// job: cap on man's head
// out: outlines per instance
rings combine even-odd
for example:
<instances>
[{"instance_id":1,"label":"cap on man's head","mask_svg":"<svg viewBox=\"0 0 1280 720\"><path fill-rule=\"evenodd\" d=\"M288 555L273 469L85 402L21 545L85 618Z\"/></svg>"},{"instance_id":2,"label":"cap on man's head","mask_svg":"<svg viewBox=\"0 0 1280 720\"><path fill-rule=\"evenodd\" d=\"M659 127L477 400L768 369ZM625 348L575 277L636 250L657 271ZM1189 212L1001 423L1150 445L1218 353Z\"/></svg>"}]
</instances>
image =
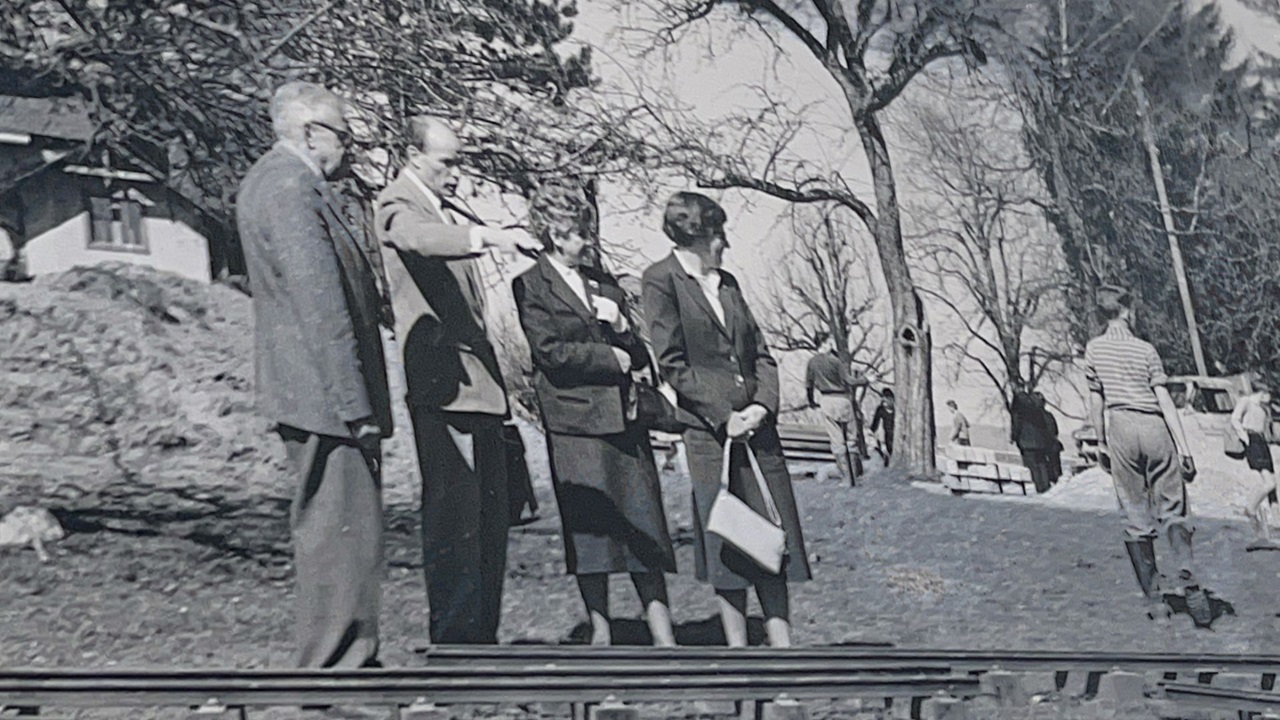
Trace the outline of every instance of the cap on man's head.
<instances>
[{"instance_id":1,"label":"cap on man's head","mask_svg":"<svg viewBox=\"0 0 1280 720\"><path fill-rule=\"evenodd\" d=\"M947 407L954 409L958 408L956 401L950 399L945 402Z\"/></svg>"},{"instance_id":2,"label":"cap on man's head","mask_svg":"<svg viewBox=\"0 0 1280 720\"><path fill-rule=\"evenodd\" d=\"M1128 289L1120 286L1107 284L1099 287L1097 291L1097 303L1100 310L1109 315L1117 313L1122 309L1132 308L1132 294Z\"/></svg>"}]
</instances>

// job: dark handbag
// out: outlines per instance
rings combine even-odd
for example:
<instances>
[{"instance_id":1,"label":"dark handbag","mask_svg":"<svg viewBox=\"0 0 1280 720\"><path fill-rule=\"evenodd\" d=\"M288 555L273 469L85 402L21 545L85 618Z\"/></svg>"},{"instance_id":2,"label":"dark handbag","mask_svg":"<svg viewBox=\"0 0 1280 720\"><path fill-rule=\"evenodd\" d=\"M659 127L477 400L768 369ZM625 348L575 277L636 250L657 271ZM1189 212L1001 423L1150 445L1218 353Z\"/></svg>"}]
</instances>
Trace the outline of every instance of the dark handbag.
<instances>
[{"instance_id":1,"label":"dark handbag","mask_svg":"<svg viewBox=\"0 0 1280 720\"><path fill-rule=\"evenodd\" d=\"M536 517L538 507L526 458L526 448L518 427L513 423L504 424L502 433L505 449L505 458L507 471L509 518L511 525L520 525L524 520L524 508L528 506L531 516Z\"/></svg>"},{"instance_id":2,"label":"dark handbag","mask_svg":"<svg viewBox=\"0 0 1280 720\"><path fill-rule=\"evenodd\" d=\"M655 387L646 382L637 380L631 384L634 405L635 421L646 429L678 434L683 432L686 428L685 424L678 419L675 406Z\"/></svg>"}]
</instances>

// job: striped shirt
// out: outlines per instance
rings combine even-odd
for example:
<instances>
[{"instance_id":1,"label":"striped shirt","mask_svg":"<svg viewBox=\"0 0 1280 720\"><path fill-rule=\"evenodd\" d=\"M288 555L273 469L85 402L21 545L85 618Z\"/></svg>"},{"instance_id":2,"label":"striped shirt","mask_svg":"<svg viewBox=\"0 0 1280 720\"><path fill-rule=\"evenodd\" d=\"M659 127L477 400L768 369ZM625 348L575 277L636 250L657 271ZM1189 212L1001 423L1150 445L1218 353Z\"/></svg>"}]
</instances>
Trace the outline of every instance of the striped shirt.
<instances>
[{"instance_id":1,"label":"striped shirt","mask_svg":"<svg viewBox=\"0 0 1280 720\"><path fill-rule=\"evenodd\" d=\"M1087 343L1084 360L1084 372L1090 391L1102 393L1107 410L1126 410L1157 414L1161 412L1153 388L1167 384L1168 379L1158 352L1150 343L1136 337L1124 323L1116 323L1108 326L1107 330Z\"/></svg>"}]
</instances>

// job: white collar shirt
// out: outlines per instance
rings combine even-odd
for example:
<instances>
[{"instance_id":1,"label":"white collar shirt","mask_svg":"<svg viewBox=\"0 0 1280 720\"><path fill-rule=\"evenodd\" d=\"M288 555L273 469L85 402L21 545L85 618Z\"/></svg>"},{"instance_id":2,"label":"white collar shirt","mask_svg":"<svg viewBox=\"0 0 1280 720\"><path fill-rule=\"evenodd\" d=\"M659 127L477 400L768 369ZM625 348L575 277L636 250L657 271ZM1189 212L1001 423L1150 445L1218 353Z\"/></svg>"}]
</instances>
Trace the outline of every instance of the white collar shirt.
<instances>
[{"instance_id":1,"label":"white collar shirt","mask_svg":"<svg viewBox=\"0 0 1280 720\"><path fill-rule=\"evenodd\" d=\"M568 266L548 255L547 259L552 268L557 272L587 309L592 308L584 279L578 270Z\"/></svg>"},{"instance_id":2,"label":"white collar shirt","mask_svg":"<svg viewBox=\"0 0 1280 720\"><path fill-rule=\"evenodd\" d=\"M718 321L723 327L726 322L724 308L720 298L721 275L718 269L708 273L703 273L701 267L695 267L680 253L673 251L673 255L686 273L697 281L710 305Z\"/></svg>"}]
</instances>

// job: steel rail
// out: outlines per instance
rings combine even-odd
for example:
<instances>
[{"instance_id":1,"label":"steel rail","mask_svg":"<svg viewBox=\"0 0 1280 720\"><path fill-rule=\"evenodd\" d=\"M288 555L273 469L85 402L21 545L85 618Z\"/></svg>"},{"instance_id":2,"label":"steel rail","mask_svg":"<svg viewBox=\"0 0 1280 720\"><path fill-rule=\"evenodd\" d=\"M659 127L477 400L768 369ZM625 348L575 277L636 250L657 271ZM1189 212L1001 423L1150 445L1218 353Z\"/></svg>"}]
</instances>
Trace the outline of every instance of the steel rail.
<instances>
[{"instance_id":1,"label":"steel rail","mask_svg":"<svg viewBox=\"0 0 1280 720\"><path fill-rule=\"evenodd\" d=\"M724 667L786 666L792 664L838 669L844 667L876 667L885 671L923 667L936 668L945 666L956 672L979 672L995 669L1014 671L1107 671L1113 669L1151 671L1206 672L1214 671L1280 673L1280 654L1170 653L1115 651L1082 652L1076 651L941 650L855 646L833 646L779 649L759 647L747 648L671 648L514 645L510 646L429 646L416 650L430 667L467 662L532 664L536 662L588 666L611 662L678 666L684 664L715 662Z\"/></svg>"},{"instance_id":2,"label":"steel rail","mask_svg":"<svg viewBox=\"0 0 1280 720\"><path fill-rule=\"evenodd\" d=\"M1180 683L1162 683L1160 686L1164 693L1166 699L1174 701L1180 705L1191 705L1204 708L1225 709L1254 713L1271 712L1280 712L1280 693L1269 692L1258 690L1239 690L1200 685Z\"/></svg>"},{"instance_id":3,"label":"steel rail","mask_svg":"<svg viewBox=\"0 0 1280 720\"><path fill-rule=\"evenodd\" d=\"M247 671L220 671L203 678L196 672L110 671L108 678L81 672L0 672L0 706L124 707L220 705L224 706L321 705L406 705L418 702L467 703L530 702L598 702L610 696L622 701L661 702L684 700L770 700L782 694L801 699L856 697L916 697L942 693L961 696L977 694L978 680L972 676L864 677L841 673L797 675L709 672L702 675L682 675L666 678L647 676L564 675L436 676L376 671L323 671L282 673Z\"/></svg>"}]
</instances>

